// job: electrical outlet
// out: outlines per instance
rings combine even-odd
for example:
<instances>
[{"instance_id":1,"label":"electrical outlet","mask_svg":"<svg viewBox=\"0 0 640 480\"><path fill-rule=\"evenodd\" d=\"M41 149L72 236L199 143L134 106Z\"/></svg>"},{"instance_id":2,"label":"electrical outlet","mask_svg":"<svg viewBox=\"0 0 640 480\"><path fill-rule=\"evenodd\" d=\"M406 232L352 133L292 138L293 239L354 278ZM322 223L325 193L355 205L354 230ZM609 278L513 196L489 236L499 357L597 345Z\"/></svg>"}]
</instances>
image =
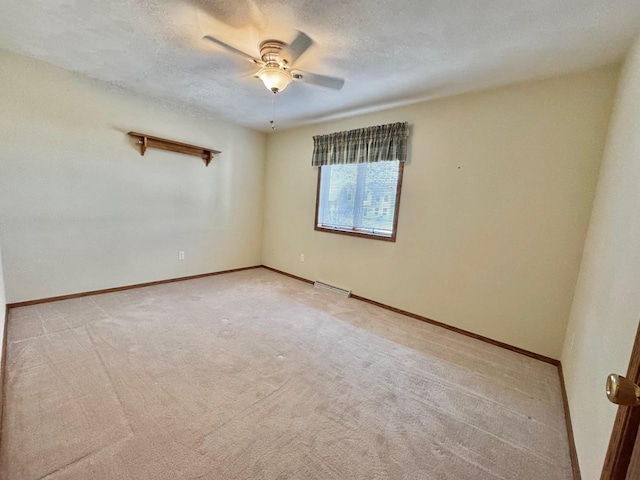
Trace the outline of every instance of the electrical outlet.
<instances>
[{"instance_id":1,"label":"electrical outlet","mask_svg":"<svg viewBox=\"0 0 640 480\"><path fill-rule=\"evenodd\" d=\"M185 258L185 252L183 251L179 251L178 258L180 260L184 260Z\"/></svg>"},{"instance_id":2,"label":"electrical outlet","mask_svg":"<svg viewBox=\"0 0 640 480\"><path fill-rule=\"evenodd\" d=\"M300 262L304 262L305 260L305 256L304 254L300 254Z\"/></svg>"}]
</instances>

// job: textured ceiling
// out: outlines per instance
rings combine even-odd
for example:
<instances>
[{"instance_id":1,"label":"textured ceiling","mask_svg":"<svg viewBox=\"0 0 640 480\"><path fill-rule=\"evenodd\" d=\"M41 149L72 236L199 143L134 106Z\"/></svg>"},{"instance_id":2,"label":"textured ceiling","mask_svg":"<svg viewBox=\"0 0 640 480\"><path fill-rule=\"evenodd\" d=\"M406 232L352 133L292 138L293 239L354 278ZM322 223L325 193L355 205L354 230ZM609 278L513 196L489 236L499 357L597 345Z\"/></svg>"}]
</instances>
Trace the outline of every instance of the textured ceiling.
<instances>
[{"instance_id":1,"label":"textured ceiling","mask_svg":"<svg viewBox=\"0 0 640 480\"><path fill-rule=\"evenodd\" d=\"M229 1L197 0L172 1L166 0L0 0L0 47L23 54L158 98L190 103L247 126L268 131L271 114L271 95L252 74L257 68L200 38L209 33L257 57L259 41L272 38L290 42L300 29L310 36L315 43L295 64L299 69L346 78L346 85L338 92L295 82L277 97L276 118L280 128L332 117L584 69L620 60L640 29L640 0L419 0L397 1L375 0L235 0Z\"/></svg>"}]
</instances>

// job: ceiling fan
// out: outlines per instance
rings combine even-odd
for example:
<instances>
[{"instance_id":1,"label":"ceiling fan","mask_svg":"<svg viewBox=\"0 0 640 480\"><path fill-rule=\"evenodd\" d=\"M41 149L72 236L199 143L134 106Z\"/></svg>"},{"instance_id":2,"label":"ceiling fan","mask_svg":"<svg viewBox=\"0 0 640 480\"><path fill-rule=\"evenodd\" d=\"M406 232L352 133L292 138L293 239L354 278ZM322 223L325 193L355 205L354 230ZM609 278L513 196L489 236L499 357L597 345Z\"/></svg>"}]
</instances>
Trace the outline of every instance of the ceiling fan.
<instances>
[{"instance_id":1,"label":"ceiling fan","mask_svg":"<svg viewBox=\"0 0 640 480\"><path fill-rule=\"evenodd\" d=\"M294 64L302 54L314 43L305 33L299 32L291 44L276 40L266 40L260 43L259 47L260 53L260 59L256 58L234 47L211 35L207 35L203 38L261 67L254 76L262 81L267 89L275 94L284 91L289 84L294 80L331 89L339 90L343 87L345 79L306 72L292 68Z\"/></svg>"}]
</instances>

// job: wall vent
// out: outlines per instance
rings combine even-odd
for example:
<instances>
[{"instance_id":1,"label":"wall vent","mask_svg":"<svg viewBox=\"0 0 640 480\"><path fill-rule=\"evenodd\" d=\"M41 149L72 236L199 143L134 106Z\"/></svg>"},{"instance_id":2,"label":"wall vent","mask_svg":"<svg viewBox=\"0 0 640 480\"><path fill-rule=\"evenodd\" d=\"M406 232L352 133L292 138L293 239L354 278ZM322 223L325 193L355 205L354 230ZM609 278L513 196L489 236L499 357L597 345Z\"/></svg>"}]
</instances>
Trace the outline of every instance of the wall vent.
<instances>
[{"instance_id":1,"label":"wall vent","mask_svg":"<svg viewBox=\"0 0 640 480\"><path fill-rule=\"evenodd\" d=\"M337 294L346 298L350 297L351 291L328 284L320 281L315 281L313 285L317 288L329 291Z\"/></svg>"}]
</instances>

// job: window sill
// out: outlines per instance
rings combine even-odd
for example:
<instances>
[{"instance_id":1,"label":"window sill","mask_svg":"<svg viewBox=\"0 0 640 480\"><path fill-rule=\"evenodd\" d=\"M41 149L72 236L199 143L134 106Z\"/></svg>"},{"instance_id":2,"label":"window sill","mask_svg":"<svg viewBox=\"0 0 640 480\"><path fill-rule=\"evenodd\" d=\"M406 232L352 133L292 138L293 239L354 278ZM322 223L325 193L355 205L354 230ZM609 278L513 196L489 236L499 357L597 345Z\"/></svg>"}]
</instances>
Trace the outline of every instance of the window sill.
<instances>
[{"instance_id":1,"label":"window sill","mask_svg":"<svg viewBox=\"0 0 640 480\"><path fill-rule=\"evenodd\" d=\"M363 231L342 229L331 227L320 226L316 225L315 228L316 231L339 234L344 235L365 238L390 242L395 242L396 238L395 231L390 235L379 234L371 233Z\"/></svg>"}]
</instances>

